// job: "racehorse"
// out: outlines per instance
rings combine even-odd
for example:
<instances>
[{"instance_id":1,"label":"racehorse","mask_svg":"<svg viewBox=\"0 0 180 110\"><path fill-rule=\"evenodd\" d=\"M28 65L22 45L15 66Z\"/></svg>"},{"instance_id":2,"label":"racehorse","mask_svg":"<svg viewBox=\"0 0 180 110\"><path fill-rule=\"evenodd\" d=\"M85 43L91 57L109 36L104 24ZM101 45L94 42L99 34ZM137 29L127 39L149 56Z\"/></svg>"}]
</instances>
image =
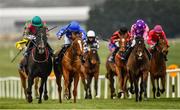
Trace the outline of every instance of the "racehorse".
<instances>
[{"instance_id":1,"label":"racehorse","mask_svg":"<svg viewBox=\"0 0 180 110\"><path fill-rule=\"evenodd\" d=\"M106 65L107 72L106 77L109 79L110 83L111 95L111 99L115 96L116 96L115 92L114 81L114 76L117 76L118 77L119 85L120 90L118 94L118 98L119 98L123 95L121 94L127 92L126 88L127 78L128 80L128 75L126 65L127 64L123 61L121 59L122 54L125 52L128 42L128 39L123 37L124 38L119 39L120 48L119 49L115 57L115 63L112 63L108 61L109 57L107 58Z\"/></svg>"},{"instance_id":2,"label":"racehorse","mask_svg":"<svg viewBox=\"0 0 180 110\"><path fill-rule=\"evenodd\" d=\"M99 73L100 63L99 54L98 56L97 48L90 48L86 54L85 57L85 64L84 62L85 71L87 82L87 89L85 90L86 92L85 99L92 99L91 88L91 84L93 76L95 80L94 86L95 92L95 96L97 96L98 82Z\"/></svg>"},{"instance_id":3,"label":"racehorse","mask_svg":"<svg viewBox=\"0 0 180 110\"><path fill-rule=\"evenodd\" d=\"M32 49L31 50L30 54L27 60L28 62L26 70L26 72L28 75L28 82L27 95L27 99L29 103L32 102L32 87L34 80L35 77L39 77L41 78L41 82L39 90L39 94L40 94L39 98L38 103L42 103L42 93L45 87L44 96L44 100L46 100L48 99L47 90L47 79L51 72L52 68L52 61L49 50L48 51L47 42L46 29L42 28L41 29L40 28L36 34L36 38Z\"/></svg>"},{"instance_id":4,"label":"racehorse","mask_svg":"<svg viewBox=\"0 0 180 110\"><path fill-rule=\"evenodd\" d=\"M136 42L135 46L133 48L132 52L131 52L127 62L127 70L129 73L131 85L130 89L132 90L133 88L133 83L135 87L136 102L137 101L141 101L142 99L142 94L144 91L144 99L147 99L147 90L146 92L147 84L147 80L148 74L150 67L150 63L149 59L145 50L146 48L145 46L143 37L137 37L135 38ZM139 83L139 78L141 78L140 88L140 92L139 90L139 86L138 81Z\"/></svg>"},{"instance_id":5,"label":"racehorse","mask_svg":"<svg viewBox=\"0 0 180 110\"><path fill-rule=\"evenodd\" d=\"M165 90L165 85L166 69L166 62L163 56L166 56L168 52L168 48L169 46L167 45L165 40L160 38L156 44L154 48L151 53L152 53L151 65L150 68L151 80L153 88L153 95L155 99L156 97L156 96L159 97L160 97L160 91L162 94ZM159 79L161 79L162 89L159 88ZM156 91L155 80L157 81L157 94ZM156 95L155 97L155 92L156 94Z\"/></svg>"},{"instance_id":6,"label":"racehorse","mask_svg":"<svg viewBox=\"0 0 180 110\"><path fill-rule=\"evenodd\" d=\"M64 79L64 83L65 89L64 96L66 99L70 99L71 97L71 84L74 79L74 88L73 93L74 99L74 103L76 103L77 89L78 84L79 80L79 77L81 73L81 66L82 64L80 58L82 54L83 50L81 37L77 36L76 37L73 41L71 45L66 51L61 61L59 61L59 65L58 63L57 65L54 59L54 70L56 78L56 82L58 86L59 97L59 101L60 103L62 102L61 97L61 89L62 91L61 82L62 75Z\"/></svg>"}]
</instances>

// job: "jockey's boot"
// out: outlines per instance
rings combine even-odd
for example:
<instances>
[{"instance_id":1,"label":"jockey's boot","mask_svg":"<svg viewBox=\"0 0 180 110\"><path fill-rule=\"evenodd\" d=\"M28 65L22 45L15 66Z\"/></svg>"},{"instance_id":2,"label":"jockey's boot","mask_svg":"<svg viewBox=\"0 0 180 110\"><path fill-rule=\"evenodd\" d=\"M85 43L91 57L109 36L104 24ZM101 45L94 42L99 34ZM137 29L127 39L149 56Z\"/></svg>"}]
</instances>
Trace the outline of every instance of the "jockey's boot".
<instances>
[{"instance_id":1,"label":"jockey's boot","mask_svg":"<svg viewBox=\"0 0 180 110\"><path fill-rule=\"evenodd\" d=\"M145 50L148 56L149 60L153 57L152 56L150 52L149 52L147 48L145 48Z\"/></svg>"},{"instance_id":2,"label":"jockey's boot","mask_svg":"<svg viewBox=\"0 0 180 110\"><path fill-rule=\"evenodd\" d=\"M54 51L49 44L48 42L47 45L47 46L50 53L50 56L54 57L55 55L54 56Z\"/></svg>"},{"instance_id":3,"label":"jockey's boot","mask_svg":"<svg viewBox=\"0 0 180 110\"><path fill-rule=\"evenodd\" d=\"M68 48L69 46L70 48L70 44L65 44L65 46L64 44L62 48L56 57L55 58L56 64L58 64L59 60L61 60L63 58L64 54Z\"/></svg>"},{"instance_id":4,"label":"jockey's boot","mask_svg":"<svg viewBox=\"0 0 180 110\"><path fill-rule=\"evenodd\" d=\"M111 56L109 57L109 61L113 62L114 64L115 60L115 56L119 49L120 48L116 48L113 52Z\"/></svg>"},{"instance_id":5,"label":"jockey's boot","mask_svg":"<svg viewBox=\"0 0 180 110\"><path fill-rule=\"evenodd\" d=\"M164 55L165 62L166 61L168 61L167 56L168 55Z\"/></svg>"},{"instance_id":6,"label":"jockey's boot","mask_svg":"<svg viewBox=\"0 0 180 110\"><path fill-rule=\"evenodd\" d=\"M127 61L128 58L133 48L133 47L130 46L125 52L122 56L121 59L123 61Z\"/></svg>"}]
</instances>

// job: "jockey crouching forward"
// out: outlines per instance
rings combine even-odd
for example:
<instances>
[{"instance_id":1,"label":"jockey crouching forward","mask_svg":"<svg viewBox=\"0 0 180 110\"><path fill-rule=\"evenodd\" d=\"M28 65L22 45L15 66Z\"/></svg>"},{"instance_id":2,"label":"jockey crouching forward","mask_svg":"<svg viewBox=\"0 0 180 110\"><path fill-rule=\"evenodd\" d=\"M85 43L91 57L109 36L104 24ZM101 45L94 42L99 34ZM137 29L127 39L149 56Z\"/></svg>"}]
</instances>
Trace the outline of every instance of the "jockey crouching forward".
<instances>
[{"instance_id":1,"label":"jockey crouching forward","mask_svg":"<svg viewBox=\"0 0 180 110\"><path fill-rule=\"evenodd\" d=\"M120 49L120 45L122 44L119 44L119 40L122 38L126 38L124 39L129 40L130 38L130 34L127 27L123 26L118 30L119 31L114 32L110 39L109 48L112 53L108 60L114 63L115 61L115 56L118 51Z\"/></svg>"},{"instance_id":2,"label":"jockey crouching forward","mask_svg":"<svg viewBox=\"0 0 180 110\"><path fill-rule=\"evenodd\" d=\"M64 37L64 44L61 50L60 51L59 53L58 51L55 59L57 64L59 60L59 58L62 59L62 58L64 55L64 54L68 48L68 46L69 48L72 42L75 38L73 37L77 36L81 37L84 42L86 39L86 34L83 28L79 26L81 25L77 22L75 21L73 21L71 22L67 25L62 27L63 28L60 28L56 35L60 41L61 37L62 38L63 35ZM58 57L59 56L61 57Z\"/></svg>"},{"instance_id":3,"label":"jockey crouching forward","mask_svg":"<svg viewBox=\"0 0 180 110\"><path fill-rule=\"evenodd\" d=\"M27 59L34 44L33 43L36 38L37 31L41 28L45 28L47 30L46 33L48 30L47 26L44 20L43 22L39 16L36 16L31 19L33 20L30 20L26 21L24 28L23 36L24 38L20 41L16 42L16 48L20 49L18 50L22 50L25 48L22 46L26 45L27 46L25 51L24 54L25 60L24 65L19 65L22 66L26 66L27 64ZM47 44L48 48L51 56L53 56L53 50L47 42ZM46 34L48 35L47 32Z\"/></svg>"},{"instance_id":4,"label":"jockey crouching forward","mask_svg":"<svg viewBox=\"0 0 180 110\"><path fill-rule=\"evenodd\" d=\"M131 44L128 48L124 54L122 59L125 61L127 61L128 58L136 43L135 38L138 37L143 37L143 38L146 42L147 38L147 37L149 29L148 25L142 20L140 19L136 21L136 23L131 26L131 38L132 36L131 40ZM145 48L145 50L149 58L150 59L151 59L151 55L149 51Z\"/></svg>"},{"instance_id":5,"label":"jockey crouching forward","mask_svg":"<svg viewBox=\"0 0 180 110\"><path fill-rule=\"evenodd\" d=\"M147 42L150 47L150 51L153 52L157 43L158 40L160 39L164 39L165 40L167 45L168 45L168 41L167 40L166 35L161 26L162 25L157 25L153 28L155 29L153 29L149 32ZM166 62L167 60L167 56L164 56L165 60Z\"/></svg>"},{"instance_id":6,"label":"jockey crouching forward","mask_svg":"<svg viewBox=\"0 0 180 110\"><path fill-rule=\"evenodd\" d=\"M89 30L87 33L87 39L85 40L83 45L84 49L84 52L85 56L90 49L94 49L98 50L99 48L99 40L97 38L97 36L96 36L94 31L93 30Z\"/></svg>"}]
</instances>

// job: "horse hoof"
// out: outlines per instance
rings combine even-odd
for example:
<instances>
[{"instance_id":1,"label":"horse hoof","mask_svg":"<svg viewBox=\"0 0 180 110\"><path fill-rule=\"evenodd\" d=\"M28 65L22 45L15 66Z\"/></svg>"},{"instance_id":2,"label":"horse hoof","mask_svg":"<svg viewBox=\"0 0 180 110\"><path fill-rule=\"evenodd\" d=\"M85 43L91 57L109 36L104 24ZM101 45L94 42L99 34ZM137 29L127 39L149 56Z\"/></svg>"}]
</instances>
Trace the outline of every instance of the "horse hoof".
<instances>
[{"instance_id":1,"label":"horse hoof","mask_svg":"<svg viewBox=\"0 0 180 110\"><path fill-rule=\"evenodd\" d=\"M29 99L27 99L30 104L32 101L32 96L28 96L27 98Z\"/></svg>"},{"instance_id":2,"label":"horse hoof","mask_svg":"<svg viewBox=\"0 0 180 110\"><path fill-rule=\"evenodd\" d=\"M44 100L48 100L48 95L44 95Z\"/></svg>"},{"instance_id":3,"label":"horse hoof","mask_svg":"<svg viewBox=\"0 0 180 110\"><path fill-rule=\"evenodd\" d=\"M40 104L43 102L40 100L37 102Z\"/></svg>"},{"instance_id":4,"label":"horse hoof","mask_svg":"<svg viewBox=\"0 0 180 110\"><path fill-rule=\"evenodd\" d=\"M117 97L120 98L121 98L122 94L122 92L119 92Z\"/></svg>"},{"instance_id":5,"label":"horse hoof","mask_svg":"<svg viewBox=\"0 0 180 110\"><path fill-rule=\"evenodd\" d=\"M160 97L160 92L157 92L156 96L159 97Z\"/></svg>"},{"instance_id":6,"label":"horse hoof","mask_svg":"<svg viewBox=\"0 0 180 110\"><path fill-rule=\"evenodd\" d=\"M88 99L92 99L92 95L90 95L89 94Z\"/></svg>"},{"instance_id":7,"label":"horse hoof","mask_svg":"<svg viewBox=\"0 0 180 110\"><path fill-rule=\"evenodd\" d=\"M88 96L85 96L85 99L88 99Z\"/></svg>"},{"instance_id":8,"label":"horse hoof","mask_svg":"<svg viewBox=\"0 0 180 110\"><path fill-rule=\"evenodd\" d=\"M161 93L163 94L165 91L165 89L160 90Z\"/></svg>"}]
</instances>

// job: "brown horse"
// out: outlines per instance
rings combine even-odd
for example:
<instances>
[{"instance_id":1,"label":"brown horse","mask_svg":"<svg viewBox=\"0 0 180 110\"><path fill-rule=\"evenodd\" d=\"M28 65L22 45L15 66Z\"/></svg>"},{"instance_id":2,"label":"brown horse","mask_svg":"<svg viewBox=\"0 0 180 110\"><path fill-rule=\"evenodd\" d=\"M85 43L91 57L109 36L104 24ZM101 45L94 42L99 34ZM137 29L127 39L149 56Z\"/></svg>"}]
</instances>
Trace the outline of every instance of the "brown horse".
<instances>
[{"instance_id":1,"label":"brown horse","mask_svg":"<svg viewBox=\"0 0 180 110\"><path fill-rule=\"evenodd\" d=\"M77 89L78 84L79 80L79 77L81 73L81 62L80 58L82 54L83 50L82 49L82 41L80 37L78 36L75 37L71 45L67 50L65 53L65 54L59 64L56 64L54 61L54 70L56 77L56 82L58 86L59 97L59 101L60 103L62 102L61 97L61 89L62 91L61 82L61 78L63 74L65 91L64 97L67 99L70 99L71 97L71 84L74 79L74 88L73 93L74 99L74 103L76 103Z\"/></svg>"},{"instance_id":2,"label":"brown horse","mask_svg":"<svg viewBox=\"0 0 180 110\"><path fill-rule=\"evenodd\" d=\"M94 90L95 88L95 96L97 96L98 82L99 73L100 63L99 56L96 48L90 48L90 50L86 53L85 58L85 64L84 62L85 71L87 82L87 87L86 91L85 89L86 93L85 99L92 99L91 90L91 83L93 76L95 80Z\"/></svg>"},{"instance_id":3,"label":"brown horse","mask_svg":"<svg viewBox=\"0 0 180 110\"><path fill-rule=\"evenodd\" d=\"M129 73L131 85L131 91L133 88L133 83L135 87L136 102L137 101L141 101L142 99L142 94L144 91L144 98L147 99L147 90L146 92L147 84L147 80L150 64L150 62L147 54L145 50L146 47L145 46L143 37L138 37L134 40L136 40L136 45L134 46L132 51L128 59L127 64L127 69ZM141 78L140 90L139 92L139 86L138 81L139 83L139 78ZM140 92L140 95L139 93Z\"/></svg>"},{"instance_id":4,"label":"brown horse","mask_svg":"<svg viewBox=\"0 0 180 110\"><path fill-rule=\"evenodd\" d=\"M159 39L155 46L155 48L156 49L152 50L152 56L150 69L151 79L152 84L153 88L153 95L155 99L157 95L157 97L160 97L160 91L162 94L165 90L165 85L166 69L166 62L164 57L162 56L166 56L168 52L168 48L169 46L167 45L165 40L163 39ZM159 88L159 79L161 79L162 89ZM156 88L155 83L155 79L157 82L157 91L156 96L155 96Z\"/></svg>"},{"instance_id":5,"label":"brown horse","mask_svg":"<svg viewBox=\"0 0 180 110\"><path fill-rule=\"evenodd\" d=\"M106 77L109 79L110 83L111 94L111 98L112 98L117 95L115 94L114 81L114 76L117 76L119 80L119 86L120 90L118 94L119 99L122 95L123 92L124 94L127 90L126 89L126 84L128 77L127 70L125 62L124 63L121 59L121 55L125 52L128 42L129 41L125 38L123 38L119 39L119 41L120 47L118 52L115 57L115 63L112 63L108 61L109 57L107 58L106 65L107 73Z\"/></svg>"}]
</instances>

